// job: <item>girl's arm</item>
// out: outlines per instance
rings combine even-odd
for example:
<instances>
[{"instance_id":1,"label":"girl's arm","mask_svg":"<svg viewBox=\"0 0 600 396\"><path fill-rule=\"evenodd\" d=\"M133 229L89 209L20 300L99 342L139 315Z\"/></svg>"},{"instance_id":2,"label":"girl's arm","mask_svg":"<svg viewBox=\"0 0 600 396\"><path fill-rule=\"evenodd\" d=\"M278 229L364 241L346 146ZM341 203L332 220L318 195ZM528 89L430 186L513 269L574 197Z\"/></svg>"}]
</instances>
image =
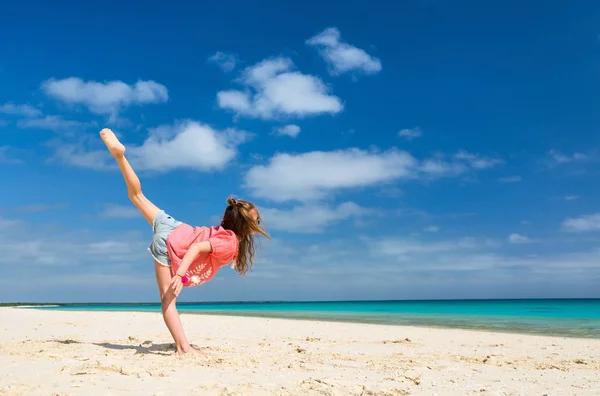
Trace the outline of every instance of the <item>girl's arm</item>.
<instances>
[{"instance_id":1,"label":"girl's arm","mask_svg":"<svg viewBox=\"0 0 600 396\"><path fill-rule=\"evenodd\" d=\"M184 276L193 260L201 253L207 253L212 252L212 247L209 241L204 241L193 243L185 254L181 262L175 275Z\"/></svg>"}]
</instances>

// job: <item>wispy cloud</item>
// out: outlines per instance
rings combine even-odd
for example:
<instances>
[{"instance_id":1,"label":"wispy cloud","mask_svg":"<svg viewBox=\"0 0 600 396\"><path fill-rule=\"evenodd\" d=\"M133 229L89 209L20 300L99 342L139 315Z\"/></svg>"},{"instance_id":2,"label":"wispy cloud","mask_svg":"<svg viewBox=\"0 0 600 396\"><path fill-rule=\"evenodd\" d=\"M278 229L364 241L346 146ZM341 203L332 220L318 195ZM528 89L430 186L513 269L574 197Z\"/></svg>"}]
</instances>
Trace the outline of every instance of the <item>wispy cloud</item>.
<instances>
[{"instance_id":1,"label":"wispy cloud","mask_svg":"<svg viewBox=\"0 0 600 396\"><path fill-rule=\"evenodd\" d=\"M21 164L24 162L19 158L15 157L14 151L16 150L13 147L9 146L0 146L0 163L9 164Z\"/></svg>"},{"instance_id":2,"label":"wispy cloud","mask_svg":"<svg viewBox=\"0 0 600 396\"><path fill-rule=\"evenodd\" d=\"M428 226L423 229L423 231L433 233L439 232L440 228L439 226L431 225L433 226Z\"/></svg>"},{"instance_id":3,"label":"wispy cloud","mask_svg":"<svg viewBox=\"0 0 600 396\"><path fill-rule=\"evenodd\" d=\"M53 226L39 222L30 222L0 218L0 249L3 253L0 257L0 266L4 274L0 279L1 299L5 301L64 301L68 302L97 300L110 301L132 299L132 289L138 288L134 293L135 301L152 298L144 295L144 287L154 281L152 274L143 269L152 259L147 250L148 240L138 233L122 232L108 234L80 228ZM27 282L14 282L22 271L22 267L14 263L27 263ZM114 296L120 292L119 298Z\"/></svg>"},{"instance_id":4,"label":"wispy cloud","mask_svg":"<svg viewBox=\"0 0 600 396\"><path fill-rule=\"evenodd\" d=\"M533 242L530 238L516 233L515 233L508 235L508 241L512 244L524 244Z\"/></svg>"},{"instance_id":5,"label":"wispy cloud","mask_svg":"<svg viewBox=\"0 0 600 396\"><path fill-rule=\"evenodd\" d=\"M42 115L42 112L38 109L26 104L16 105L12 103L8 102L0 106L0 113L4 114L20 116L27 117L37 117Z\"/></svg>"},{"instance_id":6,"label":"wispy cloud","mask_svg":"<svg viewBox=\"0 0 600 396\"><path fill-rule=\"evenodd\" d=\"M588 214L575 218L568 218L563 221L562 226L564 230L571 232L581 232L600 231L600 213L594 213L592 214Z\"/></svg>"},{"instance_id":7,"label":"wispy cloud","mask_svg":"<svg viewBox=\"0 0 600 396\"><path fill-rule=\"evenodd\" d=\"M36 213L64 209L68 207L68 203L62 202L63 203L49 204L41 204L43 203L36 204L32 204L20 206L17 209L18 211L30 213Z\"/></svg>"},{"instance_id":8,"label":"wispy cloud","mask_svg":"<svg viewBox=\"0 0 600 396\"><path fill-rule=\"evenodd\" d=\"M97 126L97 123L93 122L81 122L73 120L66 120L59 116L54 115L52 116L46 116L42 118L29 119L19 120L17 123L17 127L31 129L44 129L56 131L75 130L75 129L80 130Z\"/></svg>"},{"instance_id":9,"label":"wispy cloud","mask_svg":"<svg viewBox=\"0 0 600 396\"><path fill-rule=\"evenodd\" d=\"M408 141L410 141L422 136L422 132L420 128L416 126L416 128L407 129L403 129L398 132L398 136L403 138Z\"/></svg>"},{"instance_id":10,"label":"wispy cloud","mask_svg":"<svg viewBox=\"0 0 600 396\"><path fill-rule=\"evenodd\" d=\"M365 50L361 49L342 41L340 31L334 27L330 27L311 38L306 41L308 45L317 48L320 54L329 66L329 70L332 75L337 75L353 71L358 71L365 74L375 74L382 70L382 65L380 60L368 54Z\"/></svg>"},{"instance_id":11,"label":"wispy cloud","mask_svg":"<svg viewBox=\"0 0 600 396\"><path fill-rule=\"evenodd\" d=\"M568 201L576 200L580 198L580 196L576 195L567 195L569 196L565 196L564 199Z\"/></svg>"},{"instance_id":12,"label":"wispy cloud","mask_svg":"<svg viewBox=\"0 0 600 396\"><path fill-rule=\"evenodd\" d=\"M600 159L597 151L591 150L585 151L587 152L575 151L568 153L553 149L548 152L539 162L542 168L549 169L553 169L564 168L580 174L585 171L584 167L595 162L597 163Z\"/></svg>"},{"instance_id":13,"label":"wispy cloud","mask_svg":"<svg viewBox=\"0 0 600 396\"><path fill-rule=\"evenodd\" d=\"M541 282L555 281L568 282L591 275L591 271L595 271L595 276L600 275L600 250L581 251L577 253L542 255L524 257L507 255L501 242L482 238L464 237L453 239L422 239L389 236L382 238L364 238L349 245L346 250L347 257L339 261L332 257L326 262L331 263L328 268L339 277L351 271L350 277L375 276L370 266L359 265L366 260L377 265L377 272L381 277L371 278L374 285L381 287L386 283L397 284L403 281L422 294L426 288L422 282L447 288L454 277L458 281L456 291L468 284L470 279L496 286L500 283L516 286L515 276L529 274L524 279L531 283L532 279ZM326 252L334 246L325 247L325 243L320 246L313 246L313 251ZM298 275L303 272L303 267L298 269ZM309 268L314 265L304 262ZM325 277L334 278L329 273ZM362 282L369 282L365 277Z\"/></svg>"},{"instance_id":14,"label":"wispy cloud","mask_svg":"<svg viewBox=\"0 0 600 396\"><path fill-rule=\"evenodd\" d=\"M502 177L497 180L502 183L513 183L520 182L523 180L521 176L517 175L513 176Z\"/></svg>"},{"instance_id":15,"label":"wispy cloud","mask_svg":"<svg viewBox=\"0 0 600 396\"><path fill-rule=\"evenodd\" d=\"M455 156L455 158L468 162L473 168L478 169L484 169L493 167L504 163L504 161L500 159L496 158L485 157L478 154L470 153L463 150L458 152Z\"/></svg>"},{"instance_id":16,"label":"wispy cloud","mask_svg":"<svg viewBox=\"0 0 600 396\"><path fill-rule=\"evenodd\" d=\"M388 256L394 256L405 259L410 256L424 254L439 253L456 251L473 250L482 249L489 245L489 241L478 240L470 237L466 237L453 240L429 241L424 241L416 239L396 238L385 238L373 244L373 249L379 253Z\"/></svg>"},{"instance_id":17,"label":"wispy cloud","mask_svg":"<svg viewBox=\"0 0 600 396\"><path fill-rule=\"evenodd\" d=\"M207 59L208 61L216 64L222 69L227 72L234 70L238 62L237 55L231 53L218 51Z\"/></svg>"},{"instance_id":18,"label":"wispy cloud","mask_svg":"<svg viewBox=\"0 0 600 396\"><path fill-rule=\"evenodd\" d=\"M140 217L140 213L136 208L131 205L126 206L113 204L105 204L103 210L98 214L102 217L111 218L122 218L127 219L132 218L136 218Z\"/></svg>"},{"instance_id":19,"label":"wispy cloud","mask_svg":"<svg viewBox=\"0 0 600 396\"><path fill-rule=\"evenodd\" d=\"M296 138L299 134L301 132L301 128L297 125L291 124L279 128L275 128L275 134L276 134L280 136L288 136L292 138Z\"/></svg>"},{"instance_id":20,"label":"wispy cloud","mask_svg":"<svg viewBox=\"0 0 600 396\"><path fill-rule=\"evenodd\" d=\"M354 217L362 216L372 212L371 210L363 208L352 202L345 202L335 207L324 204L314 204L295 206L289 210L272 208L260 208L261 217L263 217L266 225L270 230L278 230L299 233L321 233L338 222Z\"/></svg>"},{"instance_id":21,"label":"wispy cloud","mask_svg":"<svg viewBox=\"0 0 600 396\"><path fill-rule=\"evenodd\" d=\"M549 153L549 156L552 162L556 164L563 164L575 162L584 161L589 159L589 155L579 152L575 152L571 154L564 154L557 150L552 149Z\"/></svg>"},{"instance_id":22,"label":"wispy cloud","mask_svg":"<svg viewBox=\"0 0 600 396\"><path fill-rule=\"evenodd\" d=\"M225 90L217 93L217 99L219 107L233 111L240 115L265 119L271 119L286 116L304 117L328 113L333 114L339 113L343 108L341 100L337 97L330 94L329 89L319 78L296 71L291 60L287 58L279 57L265 60L244 70L241 77L237 81L244 85L244 90Z\"/></svg>"},{"instance_id":23,"label":"wispy cloud","mask_svg":"<svg viewBox=\"0 0 600 396\"><path fill-rule=\"evenodd\" d=\"M27 262L34 274L41 267L50 266L54 272L57 266L71 269L70 272L75 272L79 267L88 269L94 265L106 265L106 263L124 263L129 264L139 259L148 258L145 248L147 244L145 240L131 234L115 235L111 238L104 239L86 230L63 229L49 228L43 225L35 225L22 221L12 221L12 226L0 229L0 248L3 253L0 257L0 265L4 268L13 267L14 263ZM0 218L0 223L12 220ZM35 276L30 278L30 281L35 281Z\"/></svg>"}]
</instances>

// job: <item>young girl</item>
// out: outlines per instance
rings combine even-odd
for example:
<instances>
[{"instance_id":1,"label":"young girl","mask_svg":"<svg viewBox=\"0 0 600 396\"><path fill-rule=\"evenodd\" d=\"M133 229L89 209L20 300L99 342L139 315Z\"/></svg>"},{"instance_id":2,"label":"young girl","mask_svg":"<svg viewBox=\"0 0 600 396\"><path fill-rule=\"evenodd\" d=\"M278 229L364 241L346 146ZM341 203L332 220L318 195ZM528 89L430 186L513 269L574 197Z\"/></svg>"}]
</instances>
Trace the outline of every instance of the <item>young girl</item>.
<instances>
[{"instance_id":1,"label":"young girl","mask_svg":"<svg viewBox=\"0 0 600 396\"><path fill-rule=\"evenodd\" d=\"M161 299L163 318L174 340L179 354L200 352L191 347L185 335L176 307L176 299L184 286L193 287L210 280L221 267L231 262L234 268L243 276L251 267L254 254L254 235L259 234L269 239L268 234L260 227L260 216L256 207L250 202L229 198L221 224L216 227L194 227L176 220L157 207L143 195L140 182L125 156L125 147L110 129L103 129L99 134L119 166L126 184L129 198L153 228L153 239L148 249L154 258L154 266Z\"/></svg>"}]
</instances>

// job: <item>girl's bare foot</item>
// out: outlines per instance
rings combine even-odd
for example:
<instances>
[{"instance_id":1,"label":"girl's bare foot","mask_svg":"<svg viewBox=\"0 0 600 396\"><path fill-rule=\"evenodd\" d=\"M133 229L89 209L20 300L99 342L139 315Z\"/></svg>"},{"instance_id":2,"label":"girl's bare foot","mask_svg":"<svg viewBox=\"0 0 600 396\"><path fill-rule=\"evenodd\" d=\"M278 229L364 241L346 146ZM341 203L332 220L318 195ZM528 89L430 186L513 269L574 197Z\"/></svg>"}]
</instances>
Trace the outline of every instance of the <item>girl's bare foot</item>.
<instances>
[{"instance_id":1,"label":"girl's bare foot","mask_svg":"<svg viewBox=\"0 0 600 396\"><path fill-rule=\"evenodd\" d=\"M192 355L204 357L208 357L208 354L192 346L190 346L189 349L185 350L178 350L178 354L181 356L186 355Z\"/></svg>"},{"instance_id":2,"label":"girl's bare foot","mask_svg":"<svg viewBox=\"0 0 600 396\"><path fill-rule=\"evenodd\" d=\"M100 133L100 136L110 152L115 158L124 156L125 152L125 148L123 144L119 141L115 134L108 128L104 128Z\"/></svg>"}]
</instances>

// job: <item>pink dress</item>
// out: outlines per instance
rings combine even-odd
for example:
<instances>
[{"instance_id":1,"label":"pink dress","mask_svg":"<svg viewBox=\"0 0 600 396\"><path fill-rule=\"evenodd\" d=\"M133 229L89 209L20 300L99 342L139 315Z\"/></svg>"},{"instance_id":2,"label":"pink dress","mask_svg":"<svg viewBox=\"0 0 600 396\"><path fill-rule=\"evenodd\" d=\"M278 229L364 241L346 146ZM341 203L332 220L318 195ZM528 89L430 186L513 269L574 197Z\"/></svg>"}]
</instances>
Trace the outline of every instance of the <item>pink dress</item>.
<instances>
[{"instance_id":1,"label":"pink dress","mask_svg":"<svg viewBox=\"0 0 600 396\"><path fill-rule=\"evenodd\" d=\"M193 260L185 274L188 278L188 282L183 285L187 287L192 287L197 286L212 279L220 268L233 261L237 255L238 251L238 241L236 236L232 231L227 230L220 226L207 228L208 227L193 227L187 224L182 223L171 232L166 241L167 248L171 263L171 271L174 276L185 254L191 245L196 242L209 241L212 247L212 252L208 253L201 253Z\"/></svg>"}]
</instances>

